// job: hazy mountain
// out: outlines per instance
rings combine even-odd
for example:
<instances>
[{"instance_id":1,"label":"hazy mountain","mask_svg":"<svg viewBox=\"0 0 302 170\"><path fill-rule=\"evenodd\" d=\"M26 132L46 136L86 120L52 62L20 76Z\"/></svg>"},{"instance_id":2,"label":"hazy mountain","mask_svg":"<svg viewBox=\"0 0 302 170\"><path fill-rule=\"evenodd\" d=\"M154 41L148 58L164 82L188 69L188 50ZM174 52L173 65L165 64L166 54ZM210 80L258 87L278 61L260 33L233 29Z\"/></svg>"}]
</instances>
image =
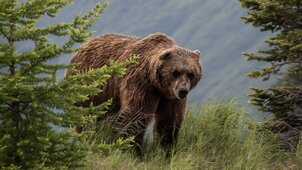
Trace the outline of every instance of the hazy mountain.
<instances>
[{"instance_id":1,"label":"hazy mountain","mask_svg":"<svg viewBox=\"0 0 302 170\"><path fill-rule=\"evenodd\" d=\"M100 19L91 29L96 31L95 36L104 33L116 33L129 34L143 37L151 33L158 32L162 32L174 38L179 45L193 50L197 49L201 51L202 55L201 59L205 73L199 85L190 93L190 102L195 102L199 103L210 98L226 99L230 97L235 97L239 98L240 103L244 104L248 101L246 95L250 86L260 86L261 81L255 80L251 80L246 77L247 72L253 68L259 67L259 63L246 62L244 57L241 54L242 51L255 51L266 48L263 42L268 35L249 25L244 25L240 17L245 14L245 10L241 8L238 0L228 0L224 1L218 0L169 0L171 1L161 0L144 1L142 0L129 0L125 1L119 0L109 0L109 5ZM58 15L57 19L50 19L46 17L41 20L39 25L46 25L59 22L71 20L76 14L85 12L92 7L96 0L82 1L76 0L74 4L70 5L62 10ZM72 56L63 56L55 62L68 62Z\"/></svg>"}]
</instances>

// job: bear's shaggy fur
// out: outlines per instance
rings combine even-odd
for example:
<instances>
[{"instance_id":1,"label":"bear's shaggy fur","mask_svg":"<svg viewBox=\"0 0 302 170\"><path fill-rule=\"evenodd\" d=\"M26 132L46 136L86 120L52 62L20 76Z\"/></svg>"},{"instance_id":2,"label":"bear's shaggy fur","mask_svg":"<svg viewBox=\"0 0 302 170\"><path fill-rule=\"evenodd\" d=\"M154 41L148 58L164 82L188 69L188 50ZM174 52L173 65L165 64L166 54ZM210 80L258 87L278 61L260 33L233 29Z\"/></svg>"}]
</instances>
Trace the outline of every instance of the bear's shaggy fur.
<instances>
[{"instance_id":1,"label":"bear's shaggy fur","mask_svg":"<svg viewBox=\"0 0 302 170\"><path fill-rule=\"evenodd\" d=\"M78 63L76 70L81 73L91 69L99 68L105 65L108 65L110 60L113 60L121 62L136 54L140 56L138 63L128 67L126 75L121 78L114 77L108 80L108 83L102 87L102 91L99 95L90 97L89 100L79 104L81 107L89 107L89 102L97 105L111 98L114 99L108 114L117 116L115 127L116 125L118 135L122 137L135 136L135 141L138 147L142 146L145 129L151 121L155 120L155 130L160 137L160 142L164 147L173 144L176 140L178 132L184 117L187 100L187 93L197 84L201 77L202 73L202 69L199 60L200 54L199 50L193 51L178 46L171 38L164 34L160 33L155 33L143 38L131 36L112 34L108 34L97 37L89 41L82 50L73 57L71 63Z\"/></svg>"}]
</instances>

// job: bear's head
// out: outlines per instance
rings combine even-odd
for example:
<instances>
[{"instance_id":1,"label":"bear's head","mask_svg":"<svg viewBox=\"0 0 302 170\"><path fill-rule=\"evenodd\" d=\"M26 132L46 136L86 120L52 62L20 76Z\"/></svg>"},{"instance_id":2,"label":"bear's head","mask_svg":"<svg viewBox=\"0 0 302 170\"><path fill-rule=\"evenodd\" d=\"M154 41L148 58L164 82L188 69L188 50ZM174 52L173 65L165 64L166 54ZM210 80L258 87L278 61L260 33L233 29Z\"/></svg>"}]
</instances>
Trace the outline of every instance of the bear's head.
<instances>
[{"instance_id":1,"label":"bear's head","mask_svg":"<svg viewBox=\"0 0 302 170\"><path fill-rule=\"evenodd\" d=\"M156 73L157 80L158 80L157 87L164 96L171 99L184 99L192 88L194 88L200 79L202 75L202 68L200 62L199 64L200 53L198 50L192 51L179 47L174 47L163 51L159 57L160 63L157 68Z\"/></svg>"}]
</instances>

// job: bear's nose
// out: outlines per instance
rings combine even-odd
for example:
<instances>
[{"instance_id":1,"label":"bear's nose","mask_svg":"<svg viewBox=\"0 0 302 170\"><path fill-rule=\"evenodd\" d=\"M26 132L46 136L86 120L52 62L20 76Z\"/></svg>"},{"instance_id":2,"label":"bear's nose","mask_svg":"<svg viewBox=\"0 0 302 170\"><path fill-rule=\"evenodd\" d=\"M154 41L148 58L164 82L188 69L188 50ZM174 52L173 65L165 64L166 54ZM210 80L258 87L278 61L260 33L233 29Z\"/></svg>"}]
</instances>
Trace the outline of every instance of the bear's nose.
<instances>
[{"instance_id":1,"label":"bear's nose","mask_svg":"<svg viewBox=\"0 0 302 170\"><path fill-rule=\"evenodd\" d=\"M182 99L186 97L189 91L188 89L182 88L181 88L178 93L179 97Z\"/></svg>"}]
</instances>

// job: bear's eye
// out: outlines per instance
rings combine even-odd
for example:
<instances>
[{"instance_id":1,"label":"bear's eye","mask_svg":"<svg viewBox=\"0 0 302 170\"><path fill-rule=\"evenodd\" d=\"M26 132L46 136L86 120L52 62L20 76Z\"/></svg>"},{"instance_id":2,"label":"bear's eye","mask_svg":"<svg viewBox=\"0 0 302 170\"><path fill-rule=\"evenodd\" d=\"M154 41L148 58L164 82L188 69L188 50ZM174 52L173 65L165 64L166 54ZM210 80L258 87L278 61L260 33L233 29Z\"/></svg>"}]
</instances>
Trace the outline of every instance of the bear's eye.
<instances>
[{"instance_id":1,"label":"bear's eye","mask_svg":"<svg viewBox=\"0 0 302 170\"><path fill-rule=\"evenodd\" d=\"M193 80L194 78L194 74L192 73L188 73L187 75L190 80Z\"/></svg>"},{"instance_id":2,"label":"bear's eye","mask_svg":"<svg viewBox=\"0 0 302 170\"><path fill-rule=\"evenodd\" d=\"M182 74L177 70L176 70L172 72L172 76L175 78L177 78Z\"/></svg>"}]
</instances>

